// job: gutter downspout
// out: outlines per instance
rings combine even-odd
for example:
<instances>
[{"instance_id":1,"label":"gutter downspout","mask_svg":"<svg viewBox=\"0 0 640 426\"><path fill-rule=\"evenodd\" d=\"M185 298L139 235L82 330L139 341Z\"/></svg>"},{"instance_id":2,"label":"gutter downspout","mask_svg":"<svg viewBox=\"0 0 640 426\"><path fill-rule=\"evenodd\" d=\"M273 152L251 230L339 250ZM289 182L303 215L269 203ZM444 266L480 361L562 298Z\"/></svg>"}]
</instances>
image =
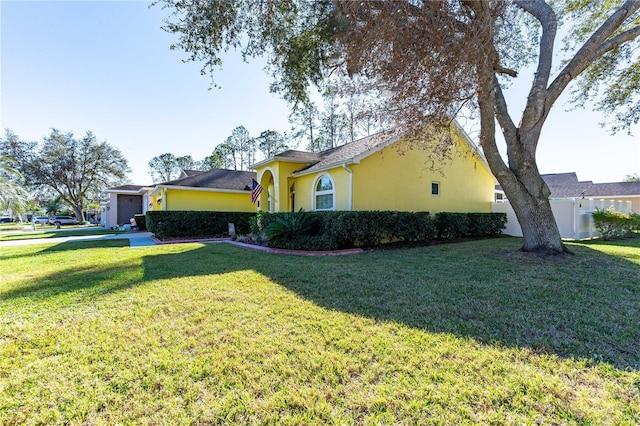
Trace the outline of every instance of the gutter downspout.
<instances>
[{"instance_id":1,"label":"gutter downspout","mask_svg":"<svg viewBox=\"0 0 640 426\"><path fill-rule=\"evenodd\" d=\"M353 207L352 205L353 201L353 171L347 167L346 163L343 163L341 167L349 173L348 195L348 202L347 211L351 211Z\"/></svg>"}]
</instances>

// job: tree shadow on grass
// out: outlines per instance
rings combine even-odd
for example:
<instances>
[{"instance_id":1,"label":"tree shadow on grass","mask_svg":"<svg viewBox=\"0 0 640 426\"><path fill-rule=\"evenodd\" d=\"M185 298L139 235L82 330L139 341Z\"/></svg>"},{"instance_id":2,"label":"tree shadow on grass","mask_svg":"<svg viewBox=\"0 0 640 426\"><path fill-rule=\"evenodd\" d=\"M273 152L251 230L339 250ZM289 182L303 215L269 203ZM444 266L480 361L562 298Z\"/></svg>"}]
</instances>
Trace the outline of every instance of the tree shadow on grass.
<instances>
[{"instance_id":1,"label":"tree shadow on grass","mask_svg":"<svg viewBox=\"0 0 640 426\"><path fill-rule=\"evenodd\" d=\"M640 369L640 265L617 256L611 256L582 245L574 245L576 255L560 259L544 259L516 251L521 241L502 239L418 248L367 252L361 255L317 258L265 254L219 245L209 245L186 253L145 257L145 279L233 272L237 270L253 269L304 298L328 309L364 316L382 321L393 321L427 331L473 338L483 343L509 347L526 347L536 352L608 362L619 368Z\"/></svg>"},{"instance_id":2,"label":"tree shadow on grass","mask_svg":"<svg viewBox=\"0 0 640 426\"><path fill-rule=\"evenodd\" d=\"M64 293L92 290L92 294L99 294L111 292L126 288L137 283L140 273L137 280L127 279L136 275L136 271L141 265L121 264L110 265L106 258L104 264L84 267L75 266L58 273L31 280L27 279L10 288L0 292L0 302L18 298L27 297L34 299L46 297L54 297ZM17 253L0 256L0 259L13 259L33 257L34 261L32 265L34 269L38 269L38 254L62 252L69 252L70 256L81 256L81 251L91 248L120 248L129 246L129 240L123 240L99 240L79 242L68 242L47 246L28 246L26 250L17 251Z\"/></svg>"},{"instance_id":3,"label":"tree shadow on grass","mask_svg":"<svg viewBox=\"0 0 640 426\"><path fill-rule=\"evenodd\" d=\"M100 267L73 270L51 275L0 293L0 300L21 297L48 297L81 290L85 298L122 290L154 280L231 273L237 271L254 270L301 297L327 309L363 316L377 320L395 322L426 331L472 338L482 343L508 347L525 347L537 352L608 362L618 368L640 369L640 264L635 260L606 254L586 244L573 245L576 255L560 259L543 259L518 252L520 240L500 239L406 249L373 251L358 255L334 257L308 257L262 253L222 244L188 245L153 249L159 254L147 253L130 264L106 262ZM82 255L78 250L88 246L102 247L103 241L67 243L46 250L68 250L71 256Z\"/></svg>"},{"instance_id":4,"label":"tree shadow on grass","mask_svg":"<svg viewBox=\"0 0 640 426\"><path fill-rule=\"evenodd\" d=\"M45 254L49 253L69 251L69 252L91 248L104 248L129 247L131 242L126 238L120 239L104 239L96 240L74 241L59 243L56 244L46 243L22 246L16 246L17 250L11 250L12 247L3 248L0 252L0 260L16 259L35 256L39 253ZM34 267L37 268L37 263L34 263Z\"/></svg>"}]
</instances>

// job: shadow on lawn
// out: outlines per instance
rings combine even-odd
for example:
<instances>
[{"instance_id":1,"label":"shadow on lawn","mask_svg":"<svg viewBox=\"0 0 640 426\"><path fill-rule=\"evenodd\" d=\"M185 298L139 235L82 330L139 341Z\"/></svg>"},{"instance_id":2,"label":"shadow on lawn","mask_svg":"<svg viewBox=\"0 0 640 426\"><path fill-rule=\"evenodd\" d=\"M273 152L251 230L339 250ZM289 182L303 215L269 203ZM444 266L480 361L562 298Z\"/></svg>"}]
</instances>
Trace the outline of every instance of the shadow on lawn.
<instances>
[{"instance_id":1,"label":"shadow on lawn","mask_svg":"<svg viewBox=\"0 0 640 426\"><path fill-rule=\"evenodd\" d=\"M23 283L16 287L0 292L0 301L6 301L17 298L26 297L32 298L47 297L53 297L66 293L88 290L94 295L117 291L138 284L141 280L122 279L128 276L135 276L135 270L139 269L139 265L117 264L109 267L102 265L98 267L68 269L56 274L49 275L43 278ZM38 253L69 252L70 256L81 255L80 250L91 248L116 248L129 246L129 240L121 240L69 242L48 246L43 249L37 246L32 246L16 255L2 255L0 259L9 259L34 257L33 269L38 269Z\"/></svg>"},{"instance_id":2,"label":"shadow on lawn","mask_svg":"<svg viewBox=\"0 0 640 426\"><path fill-rule=\"evenodd\" d=\"M573 245L576 255L561 259L542 259L517 252L521 241L514 239L499 239L407 249L373 251L358 255L333 257L308 257L267 254L222 244L178 246L144 256L130 265L105 262L102 268L70 271L54 275L0 295L0 300L37 294L53 295L68 291L89 290L88 295L117 291L152 280L228 273L245 270L255 270L276 283L321 307L384 321L392 321L429 332L447 333L493 345L530 348L536 352L608 362L619 368L640 369L640 264L635 260L604 254L587 244ZM71 250L103 243L97 241L55 246L47 250Z\"/></svg>"},{"instance_id":3,"label":"shadow on lawn","mask_svg":"<svg viewBox=\"0 0 640 426\"><path fill-rule=\"evenodd\" d=\"M384 321L392 321L428 331L472 338L487 344L515 347L527 347L537 352L609 362L619 368L640 369L640 265L620 257L607 255L586 245L574 245L575 255L560 260L544 259L518 252L519 240L490 240L466 243L408 249L369 252L361 255L324 258L313 258L256 253L234 247L210 245L185 253L145 258L145 278L151 279L178 276L223 273L246 269L256 270L277 283L320 306Z\"/></svg>"}]
</instances>

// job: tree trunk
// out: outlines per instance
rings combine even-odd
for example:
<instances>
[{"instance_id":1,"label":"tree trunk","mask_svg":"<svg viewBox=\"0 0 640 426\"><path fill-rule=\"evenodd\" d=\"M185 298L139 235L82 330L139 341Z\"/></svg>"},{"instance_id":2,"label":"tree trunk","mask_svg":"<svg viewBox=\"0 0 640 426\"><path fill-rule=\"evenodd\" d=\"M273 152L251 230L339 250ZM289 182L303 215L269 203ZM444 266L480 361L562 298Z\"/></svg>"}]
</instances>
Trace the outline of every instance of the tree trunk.
<instances>
[{"instance_id":1,"label":"tree trunk","mask_svg":"<svg viewBox=\"0 0 640 426\"><path fill-rule=\"evenodd\" d=\"M79 223L83 223L85 219L84 216L82 206L74 205L73 208L76 215L76 219Z\"/></svg>"},{"instance_id":2,"label":"tree trunk","mask_svg":"<svg viewBox=\"0 0 640 426\"><path fill-rule=\"evenodd\" d=\"M524 240L522 250L528 252L535 252L544 255L556 255L568 252L562 241L551 207L548 197L540 194L532 195L525 187L538 186L544 183L538 173L537 179L535 175L523 180L527 180L531 182L522 182L522 185L510 185L507 181L502 186L508 199L514 210L521 228Z\"/></svg>"},{"instance_id":3,"label":"tree trunk","mask_svg":"<svg viewBox=\"0 0 640 426\"><path fill-rule=\"evenodd\" d=\"M550 190L540 175L537 167L535 155L542 125L546 117L544 106L544 97L537 96L539 92L533 89L523 115L523 122L519 128L511 121L501 88L495 75L494 64L499 63L496 49L493 44L492 19L491 11L486 2L469 2L475 13L479 45L478 49L485 52L479 64L477 73L478 101L480 116L480 142L490 168L502 187L517 216L524 238L523 251L534 252L544 255L566 253L549 201ZM508 166L504 161L496 143L496 121L500 124L507 146Z\"/></svg>"}]
</instances>

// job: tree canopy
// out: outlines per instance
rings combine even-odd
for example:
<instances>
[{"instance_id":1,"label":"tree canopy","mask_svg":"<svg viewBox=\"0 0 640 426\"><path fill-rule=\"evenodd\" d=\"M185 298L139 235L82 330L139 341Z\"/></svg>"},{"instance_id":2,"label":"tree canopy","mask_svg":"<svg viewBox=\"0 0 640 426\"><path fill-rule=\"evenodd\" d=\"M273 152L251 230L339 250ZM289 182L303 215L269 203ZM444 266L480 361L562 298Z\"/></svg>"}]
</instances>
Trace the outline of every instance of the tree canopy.
<instances>
[{"instance_id":1,"label":"tree canopy","mask_svg":"<svg viewBox=\"0 0 640 426\"><path fill-rule=\"evenodd\" d=\"M25 178L26 185L31 188L45 187L74 209L77 219L84 220L83 208L87 202L99 199L101 193L107 188L124 182L127 174L130 170L127 161L118 150L109 145L106 141L99 142L94 134L89 131L81 138L75 138L72 132L65 133L53 128L49 136L44 137L42 144L30 143L21 143L18 137L10 131L6 131L6 136L0 143L0 152L4 154L13 153L16 157L16 169L20 171Z\"/></svg>"},{"instance_id":2,"label":"tree canopy","mask_svg":"<svg viewBox=\"0 0 640 426\"><path fill-rule=\"evenodd\" d=\"M395 125L414 135L429 129L447 128L462 108L475 112L481 124L480 145L493 172L514 208L524 234L523 250L561 253L565 250L548 199L550 191L538 172L536 153L542 127L557 98L574 82L574 102L596 99L596 108L613 115L616 130L637 123L640 113L637 100L640 77L640 61L631 44L640 34L639 1L563 0L448 0L360 1L338 0L239 0L232 2L209 2L174 0L159 0L161 4L173 12L164 29L179 36L174 47L188 52L190 60L203 62L203 72L212 72L222 64L221 54L228 49L239 49L244 57L267 56L274 79L272 87L295 105L309 102L308 87L314 85L320 88L331 78L339 84L347 77L358 81L361 92L385 95L375 107ZM531 63L536 69L524 109L518 122L511 116L503 91L524 66ZM558 69L554 68L558 27L566 23L568 34L565 41L564 61ZM506 142L507 158L503 159L496 141L496 131L501 132ZM449 146L440 143L433 155L445 158ZM433 133L420 136L427 141Z\"/></svg>"}]
</instances>

